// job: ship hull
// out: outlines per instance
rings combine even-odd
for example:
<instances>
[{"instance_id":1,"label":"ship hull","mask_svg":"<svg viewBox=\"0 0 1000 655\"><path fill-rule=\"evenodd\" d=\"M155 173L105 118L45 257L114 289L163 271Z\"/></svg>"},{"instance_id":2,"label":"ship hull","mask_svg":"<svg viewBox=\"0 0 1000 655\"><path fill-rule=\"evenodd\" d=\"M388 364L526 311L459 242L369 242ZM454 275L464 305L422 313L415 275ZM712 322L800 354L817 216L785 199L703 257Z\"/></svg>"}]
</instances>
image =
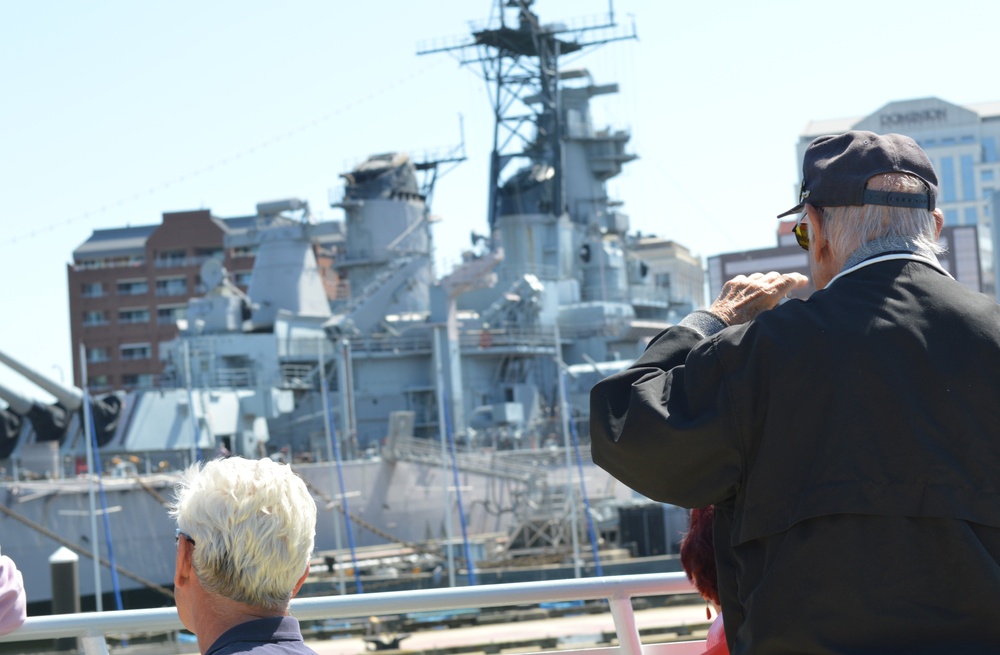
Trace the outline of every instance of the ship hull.
<instances>
[{"instance_id":1,"label":"ship hull","mask_svg":"<svg viewBox=\"0 0 1000 655\"><path fill-rule=\"evenodd\" d=\"M482 473L458 471L461 513L452 470L428 464L377 459L345 461L339 468L331 463L301 464L294 468L308 483L320 508L317 524L316 552L341 551L384 544L411 545L438 542L449 538L446 493L450 496L452 539L460 542L464 533L470 539L512 531L527 499L525 485ZM96 538L102 558L111 559L106 534L110 534L120 591L135 591L149 587L130 573L168 589L173 583L175 552L174 524L165 505L171 498L177 475L162 474L133 479L103 479L104 504L96 491L97 535L92 534L88 481L84 480L8 483L1 487L6 511L0 515L3 554L10 556L22 572L29 604L49 601L53 595L49 558L64 546L88 551ZM589 462L582 467L588 492L627 501L633 493ZM539 455L536 486L566 489L567 469L554 464L552 456ZM82 554L78 562L79 592L84 597L93 596L96 587L92 559ZM102 594L115 590L110 568L100 567ZM339 506L341 497L352 518L349 529ZM153 604L172 605L170 597L161 593ZM579 470L574 466L572 484L579 488ZM50 531L54 538L34 526Z\"/></svg>"}]
</instances>

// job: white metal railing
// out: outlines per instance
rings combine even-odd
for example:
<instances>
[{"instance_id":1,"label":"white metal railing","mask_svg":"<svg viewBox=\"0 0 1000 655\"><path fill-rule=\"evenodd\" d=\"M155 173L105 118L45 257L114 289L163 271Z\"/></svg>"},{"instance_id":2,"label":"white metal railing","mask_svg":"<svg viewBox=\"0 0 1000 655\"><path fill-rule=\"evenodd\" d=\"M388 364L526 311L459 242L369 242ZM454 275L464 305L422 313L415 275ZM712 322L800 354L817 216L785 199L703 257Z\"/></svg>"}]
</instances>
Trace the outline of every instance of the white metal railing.
<instances>
[{"instance_id":1,"label":"white metal railing","mask_svg":"<svg viewBox=\"0 0 1000 655\"><path fill-rule=\"evenodd\" d=\"M359 595L318 597L293 599L290 612L300 620L343 619L409 613L603 599L608 602L619 644L616 648L586 649L582 651L559 651L563 654L575 652L599 653L609 655L678 655L702 652L703 642L687 642L642 646L631 601L633 597L687 594L696 591L683 573L665 573L479 586L416 591L375 593ZM0 643L79 637L86 655L109 655L105 635L147 634L177 630L183 627L174 608L148 609L31 617L13 633L0 637Z\"/></svg>"}]
</instances>

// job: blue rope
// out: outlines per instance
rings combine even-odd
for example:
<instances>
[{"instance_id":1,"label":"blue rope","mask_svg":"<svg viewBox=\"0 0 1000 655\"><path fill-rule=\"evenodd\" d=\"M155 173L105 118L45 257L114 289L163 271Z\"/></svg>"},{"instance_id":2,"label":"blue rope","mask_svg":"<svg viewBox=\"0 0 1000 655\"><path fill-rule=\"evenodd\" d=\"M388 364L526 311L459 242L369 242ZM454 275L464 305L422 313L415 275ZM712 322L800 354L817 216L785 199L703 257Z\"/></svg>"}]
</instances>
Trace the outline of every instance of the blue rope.
<instances>
[{"instance_id":1,"label":"blue rope","mask_svg":"<svg viewBox=\"0 0 1000 655\"><path fill-rule=\"evenodd\" d=\"M84 407L85 419L88 423L92 444L93 454L92 458L98 483L98 487L103 517L103 524L108 552L108 556L117 610L123 610L122 598L113 546L106 498L102 480L102 474L95 425L89 393L85 392L84 397ZM94 557L98 557L97 550L99 544L94 544Z\"/></svg>"},{"instance_id":2,"label":"blue rope","mask_svg":"<svg viewBox=\"0 0 1000 655\"><path fill-rule=\"evenodd\" d=\"M603 574L598 552L598 542L594 526L586 487L576 426L572 419L572 414L567 385L563 384L563 388L565 392L565 407L568 415L566 420L569 425L576 458L582 496L583 499L596 575L601 578ZM561 368L560 375L564 375Z\"/></svg>"},{"instance_id":3,"label":"blue rope","mask_svg":"<svg viewBox=\"0 0 1000 655\"><path fill-rule=\"evenodd\" d=\"M448 409L447 395L445 393L444 406L446 434L450 452L453 477L463 539L463 544L468 573L469 586L476 586L476 576L469 541L457 465L457 457L452 432L450 416ZM451 511L449 506L446 511ZM450 549L451 544L447 544Z\"/></svg>"},{"instance_id":4,"label":"blue rope","mask_svg":"<svg viewBox=\"0 0 1000 655\"><path fill-rule=\"evenodd\" d=\"M335 425L330 407L327 383L325 377L321 376L321 392L323 397L324 413L329 426L334 453L344 517L356 587L356 593L362 594L363 590L360 572L357 562L355 542L350 517L350 512L345 488L341 462L341 455Z\"/></svg>"}]
</instances>

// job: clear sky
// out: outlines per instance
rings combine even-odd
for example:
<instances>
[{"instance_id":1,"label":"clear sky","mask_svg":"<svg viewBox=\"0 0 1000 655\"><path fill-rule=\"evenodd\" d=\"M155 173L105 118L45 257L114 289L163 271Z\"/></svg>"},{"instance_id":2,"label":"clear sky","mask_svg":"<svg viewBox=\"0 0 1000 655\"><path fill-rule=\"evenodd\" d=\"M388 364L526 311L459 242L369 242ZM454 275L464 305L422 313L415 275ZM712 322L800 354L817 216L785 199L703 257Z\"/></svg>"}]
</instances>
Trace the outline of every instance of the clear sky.
<instances>
[{"instance_id":1,"label":"clear sky","mask_svg":"<svg viewBox=\"0 0 1000 655\"><path fill-rule=\"evenodd\" d=\"M488 157L492 142L492 116L482 79L448 55L415 56L420 41L468 34L470 22L488 19L495 0L211 0L86 0L0 0L0 274L3 285L0 349L54 378L72 378L65 265L94 229L160 223L161 212L205 208L222 217L252 214L258 201L290 197L307 199L316 217L339 218L326 199L342 173L370 154L397 150L415 153L457 145L462 116L468 160L438 182L432 210L442 219L434 228L438 260L455 261L473 230L484 231ZM797 138L809 120L869 115L890 101L935 96L959 104L1000 100L996 78L998 5L991 0L864 2L615 0L616 19L635 23L640 40L605 45L567 64L589 68L597 83L619 82L620 94L594 99L597 122L632 131L631 151L640 157L608 185L637 230L677 240L702 256L775 245L775 215L795 203ZM607 13L608 0L538 0L534 8L544 22ZM0 365L0 382L44 399L44 394Z\"/></svg>"}]
</instances>

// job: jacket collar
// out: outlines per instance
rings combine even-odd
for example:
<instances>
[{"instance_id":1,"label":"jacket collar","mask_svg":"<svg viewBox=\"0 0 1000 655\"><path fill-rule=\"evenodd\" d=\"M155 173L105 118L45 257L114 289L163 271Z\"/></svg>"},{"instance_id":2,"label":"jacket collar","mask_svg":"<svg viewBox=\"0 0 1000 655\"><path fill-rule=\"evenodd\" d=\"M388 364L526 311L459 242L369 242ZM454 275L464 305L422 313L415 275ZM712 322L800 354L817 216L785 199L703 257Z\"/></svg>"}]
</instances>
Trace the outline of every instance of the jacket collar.
<instances>
[{"instance_id":1,"label":"jacket collar","mask_svg":"<svg viewBox=\"0 0 1000 655\"><path fill-rule=\"evenodd\" d=\"M914 239L907 237L884 237L869 242L863 245L855 251L847 258L843 270L835 276L827 283L827 287L840 278L869 265L885 261L898 260L905 260L918 261L928 265L945 275L954 278L939 263L935 254L928 250L919 246Z\"/></svg>"}]
</instances>

